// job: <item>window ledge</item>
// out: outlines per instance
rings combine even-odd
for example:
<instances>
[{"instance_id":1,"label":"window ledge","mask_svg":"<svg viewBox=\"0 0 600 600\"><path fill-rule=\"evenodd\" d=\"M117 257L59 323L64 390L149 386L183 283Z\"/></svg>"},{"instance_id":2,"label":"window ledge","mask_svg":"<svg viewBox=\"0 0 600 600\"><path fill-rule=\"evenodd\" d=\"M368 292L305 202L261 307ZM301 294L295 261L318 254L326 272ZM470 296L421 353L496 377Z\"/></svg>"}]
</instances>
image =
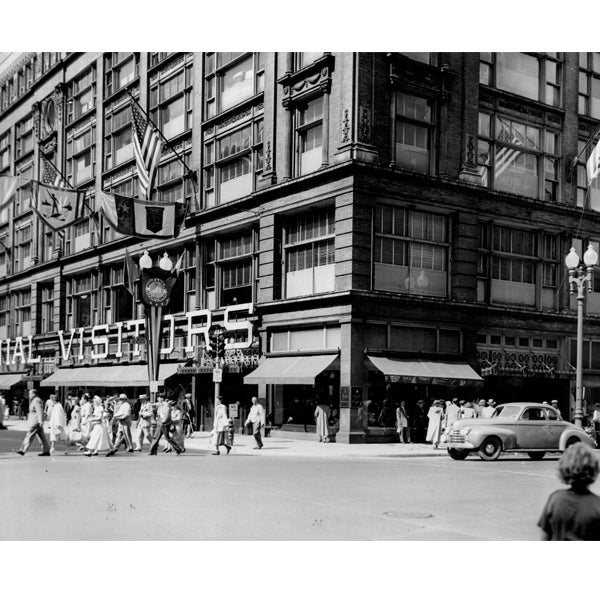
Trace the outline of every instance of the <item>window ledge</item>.
<instances>
[{"instance_id":1,"label":"window ledge","mask_svg":"<svg viewBox=\"0 0 600 600\"><path fill-rule=\"evenodd\" d=\"M252 96L206 120L202 124L203 131L220 124L222 121L226 121L229 117L236 116L236 114L245 109L250 108L264 98L264 91L262 91ZM248 115L251 117L254 115Z\"/></svg>"}]
</instances>

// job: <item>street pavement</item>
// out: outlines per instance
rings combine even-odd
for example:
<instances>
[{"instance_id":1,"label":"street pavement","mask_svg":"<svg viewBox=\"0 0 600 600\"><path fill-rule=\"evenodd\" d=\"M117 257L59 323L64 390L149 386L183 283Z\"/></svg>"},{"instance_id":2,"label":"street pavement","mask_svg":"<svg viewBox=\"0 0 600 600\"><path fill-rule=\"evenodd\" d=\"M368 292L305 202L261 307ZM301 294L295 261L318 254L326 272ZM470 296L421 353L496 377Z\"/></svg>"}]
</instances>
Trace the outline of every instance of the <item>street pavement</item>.
<instances>
[{"instance_id":1,"label":"street pavement","mask_svg":"<svg viewBox=\"0 0 600 600\"><path fill-rule=\"evenodd\" d=\"M182 456L119 453L114 457L85 457L76 451L65 457L61 451L50 457L38 457L37 441L24 458L11 452L22 440L24 423L8 421L9 430L0 432L0 506L5 507L0 540L408 540L539 540L536 523L548 494L560 486L556 476L557 456L534 462L522 457L504 457L495 462L484 462L475 457L453 462L444 451L393 444L355 446L266 438L264 450L253 450L253 436L237 436L231 455L212 456L207 434L199 433L185 443L188 449Z\"/></svg>"}]
</instances>

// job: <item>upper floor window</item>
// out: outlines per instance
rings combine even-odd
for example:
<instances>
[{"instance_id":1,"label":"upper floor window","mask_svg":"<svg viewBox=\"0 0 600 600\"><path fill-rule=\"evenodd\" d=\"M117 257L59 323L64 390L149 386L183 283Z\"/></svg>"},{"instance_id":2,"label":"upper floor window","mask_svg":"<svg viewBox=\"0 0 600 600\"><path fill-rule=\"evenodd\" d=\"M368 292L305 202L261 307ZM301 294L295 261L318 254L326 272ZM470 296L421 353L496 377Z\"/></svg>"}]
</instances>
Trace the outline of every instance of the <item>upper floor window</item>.
<instances>
[{"instance_id":1,"label":"upper floor window","mask_svg":"<svg viewBox=\"0 0 600 600\"><path fill-rule=\"evenodd\" d=\"M402 52L400 53L416 61L421 62L427 64L434 65L436 64L437 54L429 52Z\"/></svg>"},{"instance_id":2,"label":"upper floor window","mask_svg":"<svg viewBox=\"0 0 600 600\"><path fill-rule=\"evenodd\" d=\"M531 99L540 101L553 106L561 106L561 98L560 70L561 64L558 53L532 53L501 52L497 53L480 53L480 83L496 87Z\"/></svg>"},{"instance_id":3,"label":"upper floor window","mask_svg":"<svg viewBox=\"0 0 600 600\"><path fill-rule=\"evenodd\" d=\"M577 166L577 206L582 207L589 208L596 211L600 211L600 178L596 177L592 182L588 182L587 174L586 163L595 145L590 144L586 152L581 154ZM578 155L582 152L588 140L580 140L578 142Z\"/></svg>"},{"instance_id":4,"label":"upper floor window","mask_svg":"<svg viewBox=\"0 0 600 600\"><path fill-rule=\"evenodd\" d=\"M33 115L30 115L17 123L15 127L15 159L18 160L33 150L34 146L33 123Z\"/></svg>"},{"instance_id":5,"label":"upper floor window","mask_svg":"<svg viewBox=\"0 0 600 600\"><path fill-rule=\"evenodd\" d=\"M103 291L103 322L108 323L114 323L135 318L134 303L131 295L124 285L124 272L123 263L107 268L103 273L102 281Z\"/></svg>"},{"instance_id":6,"label":"upper floor window","mask_svg":"<svg viewBox=\"0 0 600 600\"><path fill-rule=\"evenodd\" d=\"M253 265L254 235L252 231L246 231L220 240L217 244L218 248L216 267L218 272L217 279L220 283L218 296L219 306L226 306L252 302L253 296Z\"/></svg>"},{"instance_id":7,"label":"upper floor window","mask_svg":"<svg viewBox=\"0 0 600 600\"><path fill-rule=\"evenodd\" d=\"M185 61L175 73L171 72L164 76L160 75L151 83L149 104L151 120L161 129L164 136L168 139L180 134L192 128L192 109L193 105L192 94L192 82L193 72L192 57L186 55Z\"/></svg>"},{"instance_id":8,"label":"upper floor window","mask_svg":"<svg viewBox=\"0 0 600 600\"><path fill-rule=\"evenodd\" d=\"M335 211L332 207L312 211L290 218L286 224L284 239L285 294L287 298L333 291L335 286Z\"/></svg>"},{"instance_id":9,"label":"upper floor window","mask_svg":"<svg viewBox=\"0 0 600 600\"><path fill-rule=\"evenodd\" d=\"M300 52L295 53L295 57L296 71L311 64L315 62L319 58L323 56L323 52Z\"/></svg>"},{"instance_id":10,"label":"upper floor window","mask_svg":"<svg viewBox=\"0 0 600 600\"><path fill-rule=\"evenodd\" d=\"M184 180L184 166L178 158L174 157L159 166L157 173L157 181L158 201L163 202L176 202L191 201L193 194L193 185L190 179ZM182 157L189 166L191 156L191 152L187 151Z\"/></svg>"},{"instance_id":11,"label":"upper floor window","mask_svg":"<svg viewBox=\"0 0 600 600\"><path fill-rule=\"evenodd\" d=\"M402 92L396 92L394 96L395 108L394 133L394 162L400 166L415 171L426 173L430 173L432 169L433 141L435 130L435 119L432 100Z\"/></svg>"},{"instance_id":12,"label":"upper floor window","mask_svg":"<svg viewBox=\"0 0 600 600\"><path fill-rule=\"evenodd\" d=\"M0 135L0 172L10 167L10 130Z\"/></svg>"},{"instance_id":13,"label":"upper floor window","mask_svg":"<svg viewBox=\"0 0 600 600\"><path fill-rule=\"evenodd\" d=\"M48 333L54 331L54 285L52 282L40 286L39 300L40 304L40 333Z\"/></svg>"},{"instance_id":14,"label":"upper floor window","mask_svg":"<svg viewBox=\"0 0 600 600\"><path fill-rule=\"evenodd\" d=\"M235 200L251 193L256 189L256 183L262 171L263 165L263 120L260 118L253 121L249 121L237 129L220 136L205 136L204 154L205 158L204 185L204 204L205 208Z\"/></svg>"},{"instance_id":15,"label":"upper floor window","mask_svg":"<svg viewBox=\"0 0 600 600\"><path fill-rule=\"evenodd\" d=\"M152 52L154 53L150 53L150 67L153 67L164 60L170 56L171 56L175 53L173 52Z\"/></svg>"},{"instance_id":16,"label":"upper floor window","mask_svg":"<svg viewBox=\"0 0 600 600\"><path fill-rule=\"evenodd\" d=\"M0 277L7 275L9 272L10 255L9 254L10 250L10 246L9 235L8 227L3 227L0 231ZM0 212L0 218L3 216Z\"/></svg>"},{"instance_id":17,"label":"upper floor window","mask_svg":"<svg viewBox=\"0 0 600 600\"><path fill-rule=\"evenodd\" d=\"M131 116L128 103L115 107L108 107L105 109L104 122L104 155L105 169L110 169L123 163L133 158L133 146Z\"/></svg>"},{"instance_id":18,"label":"upper floor window","mask_svg":"<svg viewBox=\"0 0 600 600\"><path fill-rule=\"evenodd\" d=\"M198 307L196 303L197 284L196 271L196 250L194 246L183 248L183 256L181 266L182 274L178 279L171 293L171 300L167 308L165 309L167 313L174 314L194 310Z\"/></svg>"},{"instance_id":19,"label":"upper floor window","mask_svg":"<svg viewBox=\"0 0 600 600\"><path fill-rule=\"evenodd\" d=\"M229 53L219 52L205 54L205 112L206 118L210 118L223 111L264 90L264 62L261 53L248 54L244 53Z\"/></svg>"},{"instance_id":20,"label":"upper floor window","mask_svg":"<svg viewBox=\"0 0 600 600\"><path fill-rule=\"evenodd\" d=\"M67 124L71 123L91 110L96 106L96 67L92 67L71 81L68 86L67 95Z\"/></svg>"},{"instance_id":21,"label":"upper floor window","mask_svg":"<svg viewBox=\"0 0 600 600\"><path fill-rule=\"evenodd\" d=\"M323 97L319 96L303 105L299 105L296 110L296 139L297 161L297 173L301 175L313 172L321 167L323 160Z\"/></svg>"},{"instance_id":22,"label":"upper floor window","mask_svg":"<svg viewBox=\"0 0 600 600\"><path fill-rule=\"evenodd\" d=\"M17 189L14 204L14 214L17 215L21 214L27 211L31 208L31 203L33 191L32 186L28 183L26 183ZM33 179L33 165L30 161L26 163L20 163L15 170L16 176L28 180Z\"/></svg>"},{"instance_id":23,"label":"upper floor window","mask_svg":"<svg viewBox=\"0 0 600 600\"><path fill-rule=\"evenodd\" d=\"M14 313L13 313L14 321L12 335L19 336L27 336L32 334L31 321L31 288L26 288L12 293Z\"/></svg>"},{"instance_id":24,"label":"upper floor window","mask_svg":"<svg viewBox=\"0 0 600 600\"><path fill-rule=\"evenodd\" d=\"M374 262L374 289L404 293L437 296L445 296L447 292L448 262L448 225L446 216L387 205L377 204L375 211L375 232L373 258Z\"/></svg>"},{"instance_id":25,"label":"upper floor window","mask_svg":"<svg viewBox=\"0 0 600 600\"><path fill-rule=\"evenodd\" d=\"M15 229L14 236L14 272L17 273L23 271L31 266L32 225L29 220L27 223L20 225Z\"/></svg>"},{"instance_id":26,"label":"upper floor window","mask_svg":"<svg viewBox=\"0 0 600 600\"><path fill-rule=\"evenodd\" d=\"M137 78L139 73L139 53L121 52L105 53L104 60L104 69L105 97L108 97L125 87Z\"/></svg>"},{"instance_id":27,"label":"upper floor window","mask_svg":"<svg viewBox=\"0 0 600 600\"><path fill-rule=\"evenodd\" d=\"M87 327L98 322L97 317L98 313L97 284L97 273L88 272L83 274L74 276L66 280L66 328Z\"/></svg>"},{"instance_id":28,"label":"upper floor window","mask_svg":"<svg viewBox=\"0 0 600 600\"><path fill-rule=\"evenodd\" d=\"M600 53L594 52L579 52L579 81L578 112L583 115L590 116L594 118L600 119Z\"/></svg>"},{"instance_id":29,"label":"upper floor window","mask_svg":"<svg viewBox=\"0 0 600 600\"><path fill-rule=\"evenodd\" d=\"M553 202L558 201L559 166L560 146L559 134L550 130L520 122L504 117L479 113L479 137L478 160L483 185L496 189L542 199Z\"/></svg>"},{"instance_id":30,"label":"upper floor window","mask_svg":"<svg viewBox=\"0 0 600 600\"><path fill-rule=\"evenodd\" d=\"M10 311L10 295L4 295L0 297L0 339L6 339L9 335Z\"/></svg>"},{"instance_id":31,"label":"upper floor window","mask_svg":"<svg viewBox=\"0 0 600 600\"><path fill-rule=\"evenodd\" d=\"M90 124L83 129L78 131L70 131L67 135L66 161L67 167L67 177L70 183L75 187L89 180L94 177L95 157L95 135L96 130L94 124Z\"/></svg>"}]
</instances>

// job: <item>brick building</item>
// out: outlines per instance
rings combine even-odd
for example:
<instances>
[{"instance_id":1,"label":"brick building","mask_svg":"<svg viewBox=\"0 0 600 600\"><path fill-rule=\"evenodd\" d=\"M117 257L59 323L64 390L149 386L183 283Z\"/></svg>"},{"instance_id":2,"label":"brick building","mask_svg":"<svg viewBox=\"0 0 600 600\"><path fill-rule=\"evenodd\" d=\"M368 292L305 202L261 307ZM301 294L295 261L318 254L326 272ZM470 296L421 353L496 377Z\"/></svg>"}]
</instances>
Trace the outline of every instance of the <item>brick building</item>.
<instances>
[{"instance_id":1,"label":"brick building","mask_svg":"<svg viewBox=\"0 0 600 600\"><path fill-rule=\"evenodd\" d=\"M0 173L37 178L42 154L61 168L73 186L85 190L91 208L98 190L137 195L127 91L131 89L170 142L163 154L155 194L160 201L187 200L194 206L178 239L148 242L116 234L102 216L91 215L58 236L36 218L25 190L0 217L0 384L16 393L25 385L55 386L67 393L89 386L102 391L108 380L121 387L144 386L145 347L140 311L124 288L123 253L184 256L183 269L165 325L162 376L167 386L192 389L201 423L209 422L213 399L212 368L204 333L212 323L226 326L228 341L222 388L227 404L239 401L244 409L253 393L264 399L271 424L289 429L311 429L314 402L330 404L339 443L390 439L395 427L382 412L384 398L406 400L410 411L417 399L494 397L498 401L557 398L564 415L571 409L576 318L565 277L564 258L570 247L598 246L599 188L586 186L585 163L590 147L574 162L600 120L600 53L355 53L23 53L0 78ZM587 297L584 353L586 403L600 399L600 279ZM198 188L186 177L173 149L197 172Z\"/></svg>"}]
</instances>

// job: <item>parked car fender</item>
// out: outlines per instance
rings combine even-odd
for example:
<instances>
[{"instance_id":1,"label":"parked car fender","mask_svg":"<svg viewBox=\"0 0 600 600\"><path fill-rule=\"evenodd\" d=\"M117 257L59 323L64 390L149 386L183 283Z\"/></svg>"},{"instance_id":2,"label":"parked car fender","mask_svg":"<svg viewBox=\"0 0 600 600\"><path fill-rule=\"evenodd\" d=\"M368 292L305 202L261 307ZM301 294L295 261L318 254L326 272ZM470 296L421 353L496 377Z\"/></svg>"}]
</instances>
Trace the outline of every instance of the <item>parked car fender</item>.
<instances>
[{"instance_id":1,"label":"parked car fender","mask_svg":"<svg viewBox=\"0 0 600 600\"><path fill-rule=\"evenodd\" d=\"M572 438L576 438L580 441L589 445L595 446L592 439L581 429L575 427L571 427L564 430L561 435L559 442L559 449L563 452L566 448L568 443Z\"/></svg>"},{"instance_id":2,"label":"parked car fender","mask_svg":"<svg viewBox=\"0 0 600 600\"><path fill-rule=\"evenodd\" d=\"M476 420L474 420L470 423L466 420L462 420L457 424L455 423L454 428L459 430L468 428L471 423L476 427L476 430L467 435L467 438L476 448L480 446L487 437L491 436L498 437L502 443L503 450L509 450L516 447L516 435L510 429L497 426L479 426Z\"/></svg>"}]
</instances>

